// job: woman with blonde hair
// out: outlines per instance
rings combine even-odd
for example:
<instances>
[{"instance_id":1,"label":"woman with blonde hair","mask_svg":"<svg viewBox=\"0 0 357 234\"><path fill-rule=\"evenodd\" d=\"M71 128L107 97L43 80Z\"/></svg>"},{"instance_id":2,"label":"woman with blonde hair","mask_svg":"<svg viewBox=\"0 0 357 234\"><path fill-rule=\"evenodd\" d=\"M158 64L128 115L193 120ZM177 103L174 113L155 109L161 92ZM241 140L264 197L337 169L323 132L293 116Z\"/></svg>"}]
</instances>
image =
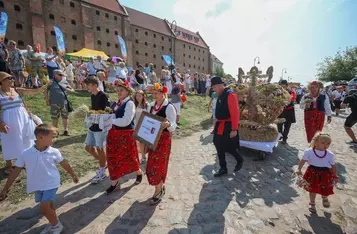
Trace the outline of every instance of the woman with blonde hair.
<instances>
[{"instance_id":1,"label":"woman with blonde hair","mask_svg":"<svg viewBox=\"0 0 357 234\"><path fill-rule=\"evenodd\" d=\"M327 123L331 123L331 114L332 114L329 97L326 95L321 93L323 88L323 84L317 81L313 81L307 85L308 92L303 98L300 105L303 110L304 108L304 116L305 128L308 142L311 142L316 132L322 131L323 127L324 127L325 115L327 115Z\"/></svg>"}]
</instances>

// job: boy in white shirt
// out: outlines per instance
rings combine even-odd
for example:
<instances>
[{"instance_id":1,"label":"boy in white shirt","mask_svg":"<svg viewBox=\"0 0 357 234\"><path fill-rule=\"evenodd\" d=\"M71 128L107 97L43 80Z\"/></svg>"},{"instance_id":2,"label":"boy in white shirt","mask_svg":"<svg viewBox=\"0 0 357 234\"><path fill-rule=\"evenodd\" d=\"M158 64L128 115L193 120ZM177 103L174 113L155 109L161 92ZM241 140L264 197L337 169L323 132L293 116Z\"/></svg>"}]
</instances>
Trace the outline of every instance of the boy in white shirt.
<instances>
[{"instance_id":1,"label":"boy in white shirt","mask_svg":"<svg viewBox=\"0 0 357 234\"><path fill-rule=\"evenodd\" d=\"M62 232L63 227L58 218L56 213L56 209L54 205L57 190L60 186L60 174L56 164L58 163L72 176L74 183L78 183L78 178L69 164L62 156L59 150L51 147L58 135L58 129L48 124L40 124L35 130L36 142L34 146L25 150L17 160L15 164L15 169L10 175L0 195L0 201L4 200L7 196L9 189L24 167L26 168L27 180L27 193L35 192L35 201L40 203L40 212L47 218L50 224L40 233L47 233L58 234Z\"/></svg>"}]
</instances>

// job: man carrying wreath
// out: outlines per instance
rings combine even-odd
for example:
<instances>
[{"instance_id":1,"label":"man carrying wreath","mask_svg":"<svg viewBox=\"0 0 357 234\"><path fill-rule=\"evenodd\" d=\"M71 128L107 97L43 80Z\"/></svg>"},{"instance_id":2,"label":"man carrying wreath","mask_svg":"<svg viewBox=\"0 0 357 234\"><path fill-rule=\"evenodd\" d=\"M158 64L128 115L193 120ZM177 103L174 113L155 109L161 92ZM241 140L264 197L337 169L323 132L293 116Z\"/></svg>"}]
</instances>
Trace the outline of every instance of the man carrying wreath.
<instances>
[{"instance_id":1,"label":"man carrying wreath","mask_svg":"<svg viewBox=\"0 0 357 234\"><path fill-rule=\"evenodd\" d=\"M234 171L239 171L242 167L244 161L241 155L236 151L239 147L239 136L238 127L240 115L237 96L233 92L231 89L225 87L221 77L213 77L211 80L211 84L213 91L217 93L218 95L215 114L216 118L216 123L214 129L214 135L213 142L216 148L220 166L220 168L218 172L214 174L215 177L219 177L228 173L227 166L225 157L225 153L227 152L234 156L237 162Z\"/></svg>"}]
</instances>

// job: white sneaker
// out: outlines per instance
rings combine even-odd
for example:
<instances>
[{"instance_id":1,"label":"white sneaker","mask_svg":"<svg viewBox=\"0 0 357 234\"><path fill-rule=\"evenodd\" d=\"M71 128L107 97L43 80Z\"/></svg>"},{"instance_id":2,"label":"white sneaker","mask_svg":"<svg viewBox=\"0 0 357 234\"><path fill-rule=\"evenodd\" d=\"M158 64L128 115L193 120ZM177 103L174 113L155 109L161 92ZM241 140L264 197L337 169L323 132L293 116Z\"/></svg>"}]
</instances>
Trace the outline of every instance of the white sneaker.
<instances>
[{"instance_id":1,"label":"white sneaker","mask_svg":"<svg viewBox=\"0 0 357 234\"><path fill-rule=\"evenodd\" d=\"M45 234L49 233L50 229L51 231L51 226L49 223L46 227L40 234Z\"/></svg>"},{"instance_id":2,"label":"white sneaker","mask_svg":"<svg viewBox=\"0 0 357 234\"><path fill-rule=\"evenodd\" d=\"M106 169L98 169L96 176L93 178L91 182L93 183L91 184L95 184L99 183L104 180L107 176L105 170Z\"/></svg>"},{"instance_id":3,"label":"white sneaker","mask_svg":"<svg viewBox=\"0 0 357 234\"><path fill-rule=\"evenodd\" d=\"M63 230L63 225L59 222L58 226L54 228L52 227L51 226L50 233L53 234L60 234Z\"/></svg>"}]
</instances>

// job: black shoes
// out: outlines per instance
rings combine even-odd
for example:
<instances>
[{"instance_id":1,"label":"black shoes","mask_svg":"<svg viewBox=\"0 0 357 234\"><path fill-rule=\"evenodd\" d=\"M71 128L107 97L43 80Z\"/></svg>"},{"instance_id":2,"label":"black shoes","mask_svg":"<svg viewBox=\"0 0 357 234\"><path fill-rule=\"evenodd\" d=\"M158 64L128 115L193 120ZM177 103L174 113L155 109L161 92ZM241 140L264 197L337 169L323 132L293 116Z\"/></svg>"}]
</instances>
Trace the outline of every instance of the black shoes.
<instances>
[{"instance_id":1,"label":"black shoes","mask_svg":"<svg viewBox=\"0 0 357 234\"><path fill-rule=\"evenodd\" d=\"M113 192L117 187L120 188L120 185L118 180L117 182L114 186L112 185L106 190L107 194L109 194Z\"/></svg>"},{"instance_id":2,"label":"black shoes","mask_svg":"<svg viewBox=\"0 0 357 234\"><path fill-rule=\"evenodd\" d=\"M229 172L227 170L221 169L213 175L215 176L213 177L219 177L227 174Z\"/></svg>"},{"instance_id":3,"label":"black shoes","mask_svg":"<svg viewBox=\"0 0 357 234\"><path fill-rule=\"evenodd\" d=\"M236 172L240 170L241 170L242 166L243 166L243 162L239 163L237 163L235 167L234 172Z\"/></svg>"},{"instance_id":4,"label":"black shoes","mask_svg":"<svg viewBox=\"0 0 357 234\"><path fill-rule=\"evenodd\" d=\"M155 205L159 203L162 199L166 192L165 186L163 186L160 192L152 197L150 200L150 204L152 205Z\"/></svg>"},{"instance_id":5,"label":"black shoes","mask_svg":"<svg viewBox=\"0 0 357 234\"><path fill-rule=\"evenodd\" d=\"M142 175L137 175L137 176L136 180L134 184L137 185L141 183L142 181L143 175L141 174Z\"/></svg>"}]
</instances>

